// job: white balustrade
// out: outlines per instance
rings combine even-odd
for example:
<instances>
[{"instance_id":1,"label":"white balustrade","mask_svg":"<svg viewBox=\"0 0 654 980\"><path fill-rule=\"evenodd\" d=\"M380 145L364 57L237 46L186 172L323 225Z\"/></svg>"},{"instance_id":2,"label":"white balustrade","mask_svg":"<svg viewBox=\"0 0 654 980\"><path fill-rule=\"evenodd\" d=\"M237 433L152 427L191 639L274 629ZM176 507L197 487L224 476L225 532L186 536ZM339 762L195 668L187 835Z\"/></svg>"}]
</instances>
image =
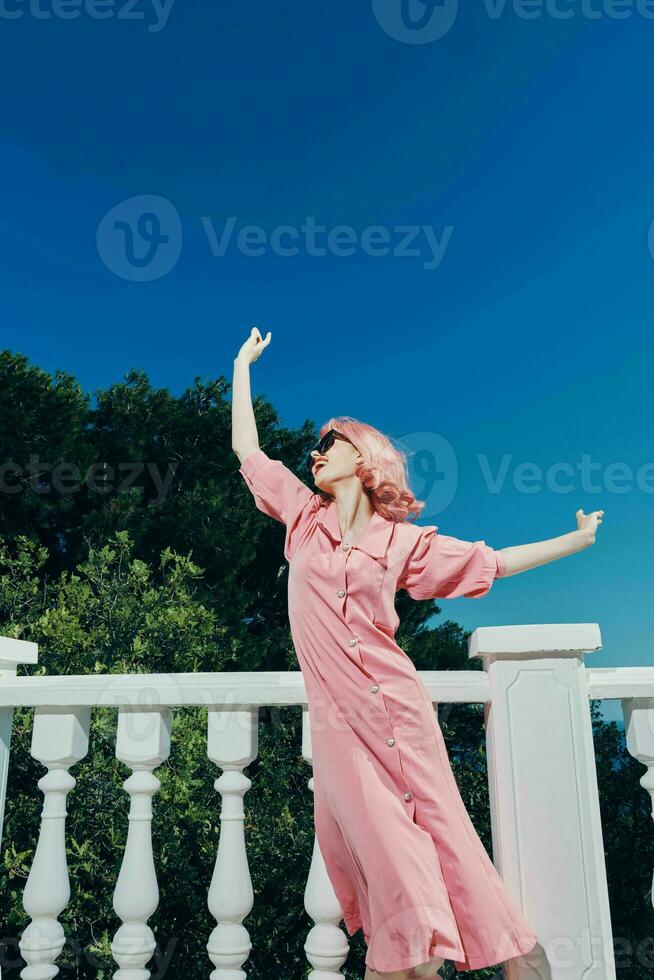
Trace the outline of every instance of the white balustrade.
<instances>
[{"instance_id":1,"label":"white balustrade","mask_svg":"<svg viewBox=\"0 0 654 980\"><path fill-rule=\"evenodd\" d=\"M340 975L340 969L347 957L349 950L348 938L339 926L342 916L342 911L328 875L317 837L314 832L312 857L304 893L304 907L314 923L307 936L304 947L307 958L313 969L307 980L321 980L331 975ZM302 756L311 766L312 762L312 748L310 722L306 706L303 710L302 729ZM314 776L309 779L308 785L312 792L314 788Z\"/></svg>"},{"instance_id":2,"label":"white balustrade","mask_svg":"<svg viewBox=\"0 0 654 980\"><path fill-rule=\"evenodd\" d=\"M654 800L654 668L586 668L583 656L601 647L597 624L539 624L477 629L469 639L469 656L482 658L484 670L419 672L433 702L484 704L491 816L493 859L510 893L538 934L538 946L528 954L508 960L503 969L505 980L615 980L615 975L589 702L593 698L622 700L629 752L648 768L639 782ZM114 908L122 921L111 947L119 968L115 980L148 980L146 964L157 948L148 921L157 908L159 897L151 834L152 801L161 784L152 771L169 756L171 708L202 705L208 708L207 757L224 772L213 784L220 795L220 835L207 901L216 924L205 947L214 966L210 980L243 980L252 945L243 921L254 905L244 829L244 796L252 784L243 771L257 756L258 706L303 706L302 755L312 764L311 739L304 683L300 672L229 672L139 675L16 676L17 663L36 663L36 644L0 637L0 843L10 750L12 714L16 706L35 707L31 753L49 770L37 783L44 795L40 833L22 902L31 919L19 945L26 963L21 980L51 980L59 970L55 963L66 941L58 918L71 897L65 849L66 798L76 781L67 769L86 754L91 708L119 707L116 755L133 770L123 785L130 797L128 835L114 895ZM349 949L341 914L316 838L303 897L312 925L303 946L315 980L340 975ZM144 710L142 695L156 694Z\"/></svg>"},{"instance_id":3,"label":"white balustrade","mask_svg":"<svg viewBox=\"0 0 654 980\"><path fill-rule=\"evenodd\" d=\"M208 907L217 924L210 936L206 948L215 968L210 975L210 980L245 980L247 975L242 967L249 956L251 948L249 933L241 923L253 907L253 892L245 842L243 797L251 786L251 780L242 772L258 755L258 712L256 708L241 710L231 708L223 711L208 710L208 755L212 762L224 771L215 781L214 788L221 794L220 831L216 859L208 895Z\"/></svg>"},{"instance_id":4,"label":"white balustrade","mask_svg":"<svg viewBox=\"0 0 654 980\"><path fill-rule=\"evenodd\" d=\"M21 980L49 980L60 971L55 962L65 943L65 933L57 918L71 899L66 852L65 822L67 814L66 798L77 782L68 769L87 754L90 717L90 708L69 709L56 706L40 706L35 709L32 734L31 754L49 770L37 782L44 795L39 835L36 849L22 899L24 908L32 920L22 934L19 944L20 951L27 964L20 972Z\"/></svg>"},{"instance_id":5,"label":"white balustrade","mask_svg":"<svg viewBox=\"0 0 654 980\"><path fill-rule=\"evenodd\" d=\"M160 782L152 771L169 756L171 715L168 708L146 709L121 706L119 710L116 751L116 757L132 769L132 774L122 783L130 798L127 840L113 898L113 907L122 922L111 943L111 952L120 969L113 974L114 980L147 980L151 973L144 966L153 956L156 946L154 934L147 922L158 906L159 894L152 848L152 799L160 787Z\"/></svg>"}]
</instances>

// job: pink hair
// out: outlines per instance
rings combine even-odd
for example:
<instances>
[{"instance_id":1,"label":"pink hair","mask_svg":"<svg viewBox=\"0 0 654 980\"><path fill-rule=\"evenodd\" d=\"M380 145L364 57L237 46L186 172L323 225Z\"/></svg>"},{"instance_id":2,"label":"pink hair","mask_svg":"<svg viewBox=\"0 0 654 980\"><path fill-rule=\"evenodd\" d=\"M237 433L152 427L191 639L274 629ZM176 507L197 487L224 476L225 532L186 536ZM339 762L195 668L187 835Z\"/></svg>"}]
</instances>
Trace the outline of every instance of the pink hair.
<instances>
[{"instance_id":1,"label":"pink hair","mask_svg":"<svg viewBox=\"0 0 654 980\"><path fill-rule=\"evenodd\" d=\"M418 516L425 505L425 501L419 501L408 486L406 455L392 443L388 437L375 428L349 416L331 417L320 429L320 438L332 428L349 438L364 459L355 470L376 511L386 519L402 523L410 515ZM332 498L330 494L321 491L323 502L328 503Z\"/></svg>"}]
</instances>

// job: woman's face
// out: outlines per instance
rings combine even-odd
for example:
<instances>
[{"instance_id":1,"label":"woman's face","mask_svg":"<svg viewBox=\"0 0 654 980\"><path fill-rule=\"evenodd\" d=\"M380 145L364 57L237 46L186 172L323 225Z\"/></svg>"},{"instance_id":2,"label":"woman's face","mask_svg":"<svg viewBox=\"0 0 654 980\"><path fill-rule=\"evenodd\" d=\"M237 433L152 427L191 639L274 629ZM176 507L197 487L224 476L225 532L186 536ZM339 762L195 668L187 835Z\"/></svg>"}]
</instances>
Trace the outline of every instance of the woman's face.
<instances>
[{"instance_id":1,"label":"woman's face","mask_svg":"<svg viewBox=\"0 0 654 980\"><path fill-rule=\"evenodd\" d=\"M339 480L348 479L355 475L355 468L361 457L354 445L345 439L336 437L331 447L321 454L313 451L312 473L315 485L321 490L333 494L333 487Z\"/></svg>"}]
</instances>

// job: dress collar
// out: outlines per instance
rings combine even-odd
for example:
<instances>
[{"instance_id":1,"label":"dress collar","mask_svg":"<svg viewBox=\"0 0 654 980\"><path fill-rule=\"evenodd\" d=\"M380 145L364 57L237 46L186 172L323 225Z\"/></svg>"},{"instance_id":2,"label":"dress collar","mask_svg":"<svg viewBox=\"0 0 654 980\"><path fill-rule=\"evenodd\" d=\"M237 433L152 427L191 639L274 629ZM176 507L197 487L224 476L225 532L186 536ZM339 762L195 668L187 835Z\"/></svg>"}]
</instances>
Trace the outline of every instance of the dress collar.
<instances>
[{"instance_id":1,"label":"dress collar","mask_svg":"<svg viewBox=\"0 0 654 980\"><path fill-rule=\"evenodd\" d=\"M363 551L375 559L385 561L387 551L396 523L383 517L375 510L364 528L357 541L352 547ZM335 501L333 499L319 509L317 521L337 543L343 542L338 519Z\"/></svg>"}]
</instances>

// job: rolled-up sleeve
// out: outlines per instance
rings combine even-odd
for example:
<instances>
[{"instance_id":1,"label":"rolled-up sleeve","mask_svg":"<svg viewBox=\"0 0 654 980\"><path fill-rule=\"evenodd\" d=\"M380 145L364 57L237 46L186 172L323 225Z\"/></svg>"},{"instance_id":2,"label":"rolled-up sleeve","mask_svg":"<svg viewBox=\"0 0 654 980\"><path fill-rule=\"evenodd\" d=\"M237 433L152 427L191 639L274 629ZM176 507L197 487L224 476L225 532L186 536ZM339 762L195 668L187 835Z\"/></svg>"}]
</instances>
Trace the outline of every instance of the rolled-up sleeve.
<instances>
[{"instance_id":1,"label":"rolled-up sleeve","mask_svg":"<svg viewBox=\"0 0 654 980\"><path fill-rule=\"evenodd\" d=\"M488 593L495 579L505 574L506 564L504 557L482 540L472 542L441 534L436 526L426 526L421 529L420 536L408 558L397 584L397 589L404 589L415 599L468 597L477 599Z\"/></svg>"},{"instance_id":2,"label":"rolled-up sleeve","mask_svg":"<svg viewBox=\"0 0 654 980\"><path fill-rule=\"evenodd\" d=\"M252 494L257 508L267 515L288 526L293 525L308 502L314 495L313 491L298 478L282 461L270 458L263 450L257 449L245 458L239 470Z\"/></svg>"}]
</instances>

